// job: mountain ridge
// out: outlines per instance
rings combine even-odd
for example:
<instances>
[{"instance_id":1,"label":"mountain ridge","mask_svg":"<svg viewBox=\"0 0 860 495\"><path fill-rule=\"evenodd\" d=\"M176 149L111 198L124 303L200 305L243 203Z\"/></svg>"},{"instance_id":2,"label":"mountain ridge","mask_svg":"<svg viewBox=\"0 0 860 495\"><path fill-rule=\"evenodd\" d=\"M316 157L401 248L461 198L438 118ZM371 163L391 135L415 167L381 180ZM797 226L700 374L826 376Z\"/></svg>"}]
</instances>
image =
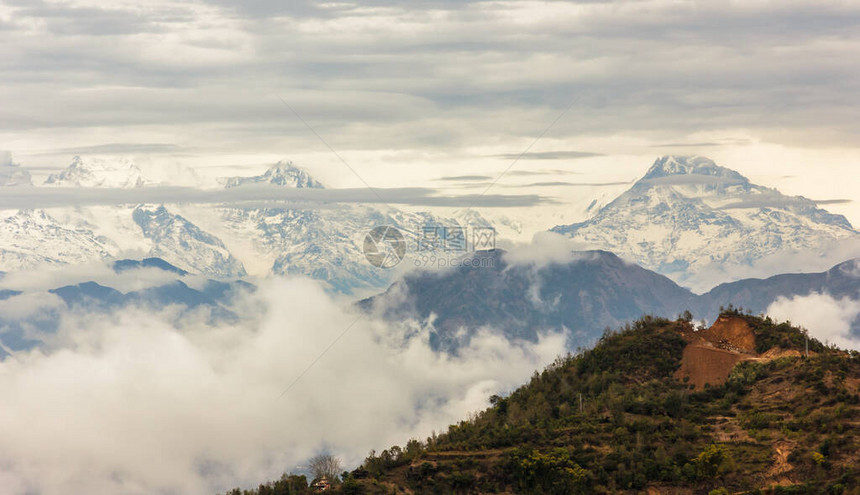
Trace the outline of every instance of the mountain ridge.
<instances>
[{"instance_id":1,"label":"mountain ridge","mask_svg":"<svg viewBox=\"0 0 860 495\"><path fill-rule=\"evenodd\" d=\"M743 307L755 313L764 313L777 299L806 296L816 293L856 300L860 297L860 258L846 261L820 273L783 274L763 279L748 279L722 284L698 295L658 273L625 261L614 254L604 251L572 252L570 261L553 263L542 267L507 262L505 250L477 253L476 258L486 257L493 262L477 263L478 267L462 266L446 270L408 274L383 293L362 300L357 304L362 310L391 321L433 322L434 333L430 335L431 343L437 348L455 351L482 326L490 327L509 338L536 341L540 331L571 331L570 349L592 344L606 327L615 327L647 314L663 317L673 317L689 309L696 318L712 319L726 306ZM852 328L860 335L860 317L852 321Z\"/></svg>"}]
</instances>

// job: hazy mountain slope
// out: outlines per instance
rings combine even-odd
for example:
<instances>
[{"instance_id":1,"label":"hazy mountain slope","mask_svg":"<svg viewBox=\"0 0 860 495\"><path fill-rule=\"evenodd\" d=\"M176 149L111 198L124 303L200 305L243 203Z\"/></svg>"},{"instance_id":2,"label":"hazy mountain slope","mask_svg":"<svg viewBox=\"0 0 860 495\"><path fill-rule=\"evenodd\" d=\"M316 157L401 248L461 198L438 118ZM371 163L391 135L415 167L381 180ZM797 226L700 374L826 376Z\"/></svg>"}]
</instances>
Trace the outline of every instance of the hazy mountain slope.
<instances>
[{"instance_id":1,"label":"hazy mountain slope","mask_svg":"<svg viewBox=\"0 0 860 495\"><path fill-rule=\"evenodd\" d=\"M143 260L118 260L112 265L115 272L139 281L152 280L151 274L147 275L135 271L144 270L159 270L170 275L165 279L160 277L158 283L125 292L90 280L67 285L44 291L5 289L0 290L0 302L7 304L16 304L16 297L21 297L22 304L29 307L41 300L43 305L36 311L7 311L0 314L0 349L6 349L0 354L31 349L40 345L55 332L62 317L66 312L93 315L122 309L131 306L157 311L170 307L177 307L171 314L180 324L195 311L194 318L203 316L212 322L235 321L238 317L231 308L233 300L239 293L256 289L253 285L241 281L225 282L208 279L201 279L159 258L148 258ZM59 305L51 300L51 296L58 298Z\"/></svg>"},{"instance_id":2,"label":"hazy mountain slope","mask_svg":"<svg viewBox=\"0 0 860 495\"><path fill-rule=\"evenodd\" d=\"M774 190L750 183L748 179L703 157L666 156L657 160L648 172L627 191L598 211L594 217L582 223L558 226L552 230L594 247L604 249L698 289L706 288L719 274L738 274L737 268L755 264L758 260L779 253L817 249L832 242L857 237L858 233L843 216L829 213L805 198L785 196Z\"/></svg>"},{"instance_id":3,"label":"hazy mountain slope","mask_svg":"<svg viewBox=\"0 0 860 495\"><path fill-rule=\"evenodd\" d=\"M695 294L664 276L636 265L627 263L611 253L600 251L574 253L572 262L552 264L538 269L531 265L510 265L503 250L480 253L481 262L478 267L467 266L435 271L418 271L405 275L384 293L361 301L362 307L391 321L433 321L434 333L429 338L437 348L455 350L480 327L489 327L511 338L535 340L540 330L566 328L573 331L570 349L593 342L607 326L614 327L647 314L673 318L687 309L698 319L713 319L722 307L742 307L757 314L763 312L780 297L804 296L814 293L828 294L836 298L860 299L860 262L853 260L842 263L823 273L786 274L764 279L748 279L721 285L702 295ZM860 319L853 324L860 330Z\"/></svg>"},{"instance_id":4,"label":"hazy mountain slope","mask_svg":"<svg viewBox=\"0 0 860 495\"><path fill-rule=\"evenodd\" d=\"M412 273L396 283L386 293L360 302L365 309L377 311L391 320L414 318L421 320L432 318L436 333L431 335L431 342L436 348L455 349L475 330L483 326L492 328L511 338L535 340L540 330L567 328L573 332L571 348L592 343L607 326L613 327L646 314L675 315L690 305L693 294L663 276L624 261L611 253L600 251L575 253L576 261L537 268L532 265L510 265L503 250L478 253L485 261L482 267L462 267L436 272L427 271ZM463 334L461 326L469 330Z\"/></svg>"},{"instance_id":5,"label":"hazy mountain slope","mask_svg":"<svg viewBox=\"0 0 860 495\"><path fill-rule=\"evenodd\" d=\"M98 224L111 224L115 227L103 234L119 237L136 226L135 245L125 247L145 252L148 256L162 258L183 268L207 276L221 278L237 277L245 275L244 267L225 247L221 240L193 224L163 205L138 205L132 209L121 206L102 208L77 208L75 212L67 213L68 221L78 221L82 218L88 218L88 222ZM137 188L153 184L134 163L128 160L109 161L76 157L63 172L49 176L45 185L68 187L88 187ZM119 214L121 218L115 218L115 214Z\"/></svg>"}]
</instances>

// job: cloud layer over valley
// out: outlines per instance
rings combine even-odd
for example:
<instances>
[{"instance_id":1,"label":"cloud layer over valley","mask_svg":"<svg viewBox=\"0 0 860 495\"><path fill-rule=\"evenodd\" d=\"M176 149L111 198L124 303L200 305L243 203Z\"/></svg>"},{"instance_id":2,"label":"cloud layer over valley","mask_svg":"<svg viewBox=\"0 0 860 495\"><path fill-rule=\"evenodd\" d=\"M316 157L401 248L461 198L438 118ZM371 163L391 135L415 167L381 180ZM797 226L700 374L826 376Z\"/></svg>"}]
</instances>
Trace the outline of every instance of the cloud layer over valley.
<instances>
[{"instance_id":1,"label":"cloud layer over valley","mask_svg":"<svg viewBox=\"0 0 860 495\"><path fill-rule=\"evenodd\" d=\"M20 352L0 362L0 394L11 407L0 408L0 481L5 493L173 493L204 494L279 476L324 449L343 457L348 466L361 461L370 448L382 449L412 436L422 438L485 406L489 395L512 388L564 350L564 335L548 335L535 344L512 343L486 332L478 335L458 358L430 351L426 333L406 341L398 329L342 309L312 281L273 279L237 304L246 317L240 324L209 325L204 311L173 326L168 307L160 315L131 308L112 314L66 314L57 333L39 350Z\"/></svg>"}]
</instances>

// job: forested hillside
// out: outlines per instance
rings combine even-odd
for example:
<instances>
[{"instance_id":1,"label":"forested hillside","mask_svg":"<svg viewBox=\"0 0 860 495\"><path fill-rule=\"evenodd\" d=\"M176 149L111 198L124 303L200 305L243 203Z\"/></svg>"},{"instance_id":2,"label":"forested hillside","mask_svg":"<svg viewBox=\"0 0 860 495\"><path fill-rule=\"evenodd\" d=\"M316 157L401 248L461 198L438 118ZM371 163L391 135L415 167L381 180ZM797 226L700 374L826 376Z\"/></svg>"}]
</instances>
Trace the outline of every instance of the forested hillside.
<instances>
[{"instance_id":1,"label":"forested hillside","mask_svg":"<svg viewBox=\"0 0 860 495\"><path fill-rule=\"evenodd\" d=\"M371 453L362 467L344 476L333 493L524 493L528 494L627 493L860 493L860 355L826 346L796 327L732 310L724 313L712 329L695 329L687 317L674 321L647 316L616 331L607 332L595 348L559 359L509 396L491 398L492 407L449 428L444 434ZM692 347L730 355L736 363L719 376L719 369L707 370L708 362L689 363ZM305 493L305 489L282 486L266 485L247 493L276 494ZM703 369L715 384L693 385Z\"/></svg>"}]
</instances>

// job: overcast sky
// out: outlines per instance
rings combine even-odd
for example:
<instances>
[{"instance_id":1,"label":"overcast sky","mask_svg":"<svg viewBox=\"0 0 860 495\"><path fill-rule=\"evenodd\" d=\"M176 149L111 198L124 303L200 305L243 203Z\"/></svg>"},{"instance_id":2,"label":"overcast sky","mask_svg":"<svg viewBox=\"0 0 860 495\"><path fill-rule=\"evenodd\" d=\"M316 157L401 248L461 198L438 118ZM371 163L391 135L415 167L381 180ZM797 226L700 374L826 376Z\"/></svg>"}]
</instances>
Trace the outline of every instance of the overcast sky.
<instances>
[{"instance_id":1,"label":"overcast sky","mask_svg":"<svg viewBox=\"0 0 860 495\"><path fill-rule=\"evenodd\" d=\"M656 156L669 153L704 154L764 184L817 199L850 199L860 187L856 174L860 78L860 5L854 2L792 1L469 2L453 1L330 3L264 0L243 2L97 1L54 2L3 0L0 4L0 149L9 150L17 162L38 172L67 165L73 155L131 156L141 162L188 165L204 175L231 175L244 168L250 174L279 159L290 158L331 186L362 187L362 183L313 132L339 153L367 182L377 187L454 186L440 177L497 176L528 146L532 151L511 170L535 172L532 176L507 175L499 185L533 185L523 193L562 195L594 194L568 185L577 182L614 191L644 172ZM855 204L845 203L829 207L860 223Z\"/></svg>"}]
</instances>

